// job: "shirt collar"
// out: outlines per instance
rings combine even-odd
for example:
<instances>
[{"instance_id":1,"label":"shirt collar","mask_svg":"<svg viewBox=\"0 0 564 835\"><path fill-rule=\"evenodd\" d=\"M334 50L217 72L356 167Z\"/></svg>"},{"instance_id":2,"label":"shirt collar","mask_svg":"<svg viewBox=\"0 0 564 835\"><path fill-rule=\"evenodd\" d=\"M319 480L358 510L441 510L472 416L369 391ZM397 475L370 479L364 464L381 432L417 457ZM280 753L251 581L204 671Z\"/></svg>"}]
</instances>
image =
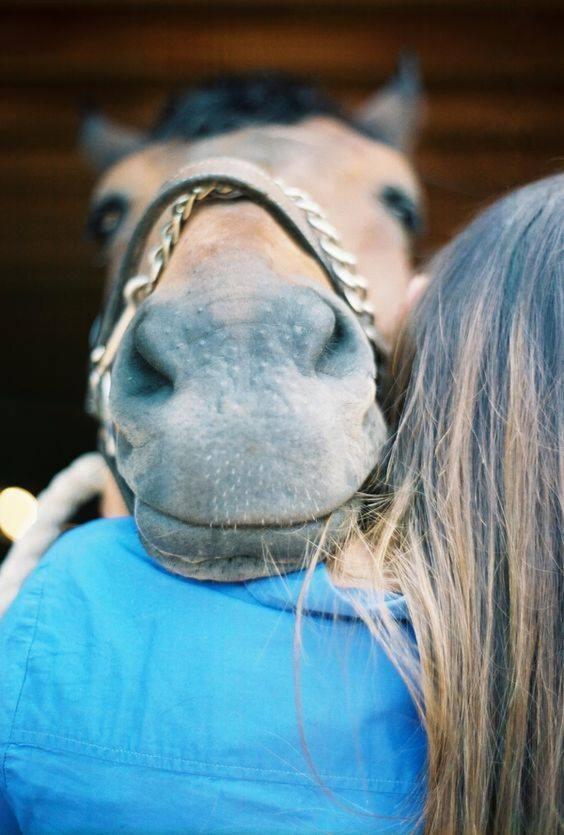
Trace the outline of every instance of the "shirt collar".
<instances>
[{"instance_id":1,"label":"shirt collar","mask_svg":"<svg viewBox=\"0 0 564 835\"><path fill-rule=\"evenodd\" d=\"M332 583L328 570L324 564L319 564L309 577L309 584L303 599L303 610L306 614L346 619L360 620L356 604L369 614L376 615L384 606L395 619L409 621L409 615L404 595L388 592L378 592L362 589L340 589ZM249 594L263 605L283 610L297 610L300 594L307 576L307 571L298 571L279 576L274 576L251 581L244 584Z\"/></svg>"},{"instance_id":2,"label":"shirt collar","mask_svg":"<svg viewBox=\"0 0 564 835\"><path fill-rule=\"evenodd\" d=\"M326 564L320 563L310 575L308 588L303 601L303 610L305 614L351 620L360 620L357 604L370 615L375 615L384 607L398 621L410 622L408 607L404 595L388 592L379 592L363 589L342 589L332 584ZM281 610L296 611L303 585L307 576L307 571L303 570L239 583L222 583L210 582L209 585L231 596L244 597L248 595L262 605ZM157 564L147 554L138 536L137 530L131 517L127 517L137 548L146 560L155 565ZM186 582L201 582L186 579Z\"/></svg>"}]
</instances>

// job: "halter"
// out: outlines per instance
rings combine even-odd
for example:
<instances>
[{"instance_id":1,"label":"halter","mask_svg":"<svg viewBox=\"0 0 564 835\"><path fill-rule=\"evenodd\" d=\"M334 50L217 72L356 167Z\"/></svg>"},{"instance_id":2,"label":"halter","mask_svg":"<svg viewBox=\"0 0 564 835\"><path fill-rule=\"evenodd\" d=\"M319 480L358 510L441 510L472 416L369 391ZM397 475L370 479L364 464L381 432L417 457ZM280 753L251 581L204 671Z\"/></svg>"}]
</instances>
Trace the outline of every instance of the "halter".
<instances>
[{"instance_id":1,"label":"halter","mask_svg":"<svg viewBox=\"0 0 564 835\"><path fill-rule=\"evenodd\" d=\"M183 168L175 179L167 183L146 209L134 230L103 314L97 344L91 353L87 409L101 422L103 451L110 460L115 454L113 427L109 406L112 366L122 339L139 306L154 290L162 276L184 229L198 206L206 201L246 199L264 207L271 215L324 271L336 292L353 311L374 350L377 365L381 364L388 351L387 345L375 327L373 308L366 301L368 282L356 272L356 258L342 247L339 235L327 218L321 207L302 190L286 185L282 180L273 178L254 164L232 158L213 158ZM149 253L150 275L138 274L146 244L156 222L166 210L170 216L161 229L159 244Z\"/></svg>"}]
</instances>

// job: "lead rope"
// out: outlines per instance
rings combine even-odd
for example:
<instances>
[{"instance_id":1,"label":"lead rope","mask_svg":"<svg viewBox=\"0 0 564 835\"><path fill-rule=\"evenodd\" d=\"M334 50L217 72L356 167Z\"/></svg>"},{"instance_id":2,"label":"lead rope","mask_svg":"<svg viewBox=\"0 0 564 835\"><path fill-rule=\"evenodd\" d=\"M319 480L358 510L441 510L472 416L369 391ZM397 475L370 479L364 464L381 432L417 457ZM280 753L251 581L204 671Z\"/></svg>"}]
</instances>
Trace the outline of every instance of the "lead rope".
<instances>
[{"instance_id":1,"label":"lead rope","mask_svg":"<svg viewBox=\"0 0 564 835\"><path fill-rule=\"evenodd\" d=\"M69 466L56 475L45 490L38 496L37 515L36 521L24 535L12 545L0 568L0 618L16 596L23 582L36 566L44 553L63 532L81 507L101 494L107 481L109 470L101 453L88 453L79 457Z\"/></svg>"}]
</instances>

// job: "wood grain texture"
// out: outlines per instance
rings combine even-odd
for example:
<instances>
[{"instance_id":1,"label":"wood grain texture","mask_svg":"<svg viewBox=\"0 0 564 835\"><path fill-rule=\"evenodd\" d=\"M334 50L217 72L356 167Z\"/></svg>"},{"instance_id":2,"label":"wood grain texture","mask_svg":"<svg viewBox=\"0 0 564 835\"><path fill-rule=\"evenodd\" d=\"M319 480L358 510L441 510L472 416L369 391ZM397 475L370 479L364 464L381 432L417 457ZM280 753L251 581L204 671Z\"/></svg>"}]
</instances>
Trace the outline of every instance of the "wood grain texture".
<instances>
[{"instance_id":1,"label":"wood grain texture","mask_svg":"<svg viewBox=\"0 0 564 835\"><path fill-rule=\"evenodd\" d=\"M380 10L400 8L403 12L423 7L434 10L451 10L455 8L472 8L483 11L485 0L281 0L224 0L213 0L214 9L235 9L252 8L258 14L271 7L294 8L306 7L323 13L331 9L345 10L348 14L360 9ZM76 7L76 0L0 0L0 9L35 10L41 9L74 11ZM162 9L168 7L190 9L210 6L209 0L120 0L120 6L136 11L147 8L155 8ZM506 9L529 8L531 4L530 0L488 0L489 8ZM115 8L117 0L81 0L81 6L95 9ZM536 0L535 8L554 8L560 6L560 0Z\"/></svg>"},{"instance_id":2,"label":"wood grain texture","mask_svg":"<svg viewBox=\"0 0 564 835\"><path fill-rule=\"evenodd\" d=\"M80 11L36 10L31 27L28 15L11 11L3 12L3 46L0 56L0 76L8 83L23 85L51 82L74 87L94 82L141 84L158 82L172 84L192 81L203 73L268 66L339 81L382 80L393 65L398 52L408 47L419 52L428 82L448 84L486 81L490 84L551 84L561 64L561 15L557 9L518 7L510 13L501 8L454 7L448 11L419 7L404 11L400 9L357 8L350 14L343 7L320 14L316 8L272 6L258 14L252 7L236 10L215 8L212 2L205 6L172 6L131 10L116 3L114 8L79 7Z\"/></svg>"},{"instance_id":3,"label":"wood grain texture","mask_svg":"<svg viewBox=\"0 0 564 835\"><path fill-rule=\"evenodd\" d=\"M564 154L563 52L564 8L559 0L349 0L165 0L21 0L9 2L0 1L0 202L1 308L3 375L0 393L5 444L0 445L0 485L11 482L39 490L56 468L93 443L93 427L82 414L88 327L100 302L102 275L93 250L82 238L82 229L94 176L75 148L81 102L95 101L111 115L143 128L149 124L165 95L212 73L274 66L313 77L351 107L390 76L399 50L407 48L419 53L427 90L427 120L416 160L427 195L429 232L418 249L424 256L445 241L479 209L511 187L562 169Z\"/></svg>"}]
</instances>

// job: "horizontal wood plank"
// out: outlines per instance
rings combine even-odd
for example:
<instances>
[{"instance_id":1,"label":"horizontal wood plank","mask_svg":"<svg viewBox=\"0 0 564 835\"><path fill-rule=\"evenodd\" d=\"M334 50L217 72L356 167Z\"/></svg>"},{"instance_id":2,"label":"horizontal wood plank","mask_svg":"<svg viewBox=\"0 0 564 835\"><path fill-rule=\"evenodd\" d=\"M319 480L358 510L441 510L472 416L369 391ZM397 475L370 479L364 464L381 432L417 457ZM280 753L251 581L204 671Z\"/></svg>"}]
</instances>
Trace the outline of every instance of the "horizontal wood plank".
<instances>
[{"instance_id":1,"label":"horizontal wood plank","mask_svg":"<svg viewBox=\"0 0 564 835\"><path fill-rule=\"evenodd\" d=\"M479 79L488 83L554 83L562 70L562 16L554 9L516 8L509 16L504 9L492 9L486 14L467 8L444 10L413 9L408 15L400 9L361 9L349 16L345 8L335 9L322 16L308 7L292 10L276 6L259 16L251 10L219 13L214 6L145 8L134 13L118 4L112 9L78 6L75 11L35 11L32 26L26 13L6 11L3 15L2 49L0 55L0 75L5 83L32 84L55 82L76 87L91 82L167 82L176 84L191 81L205 73L252 69L258 66L270 66L329 79L381 81L393 67L398 53L408 46L419 54L428 80L449 85Z\"/></svg>"},{"instance_id":2,"label":"horizontal wood plank","mask_svg":"<svg viewBox=\"0 0 564 835\"><path fill-rule=\"evenodd\" d=\"M270 7L283 8L289 10L302 7L323 12L333 9L343 12L343 0L213 0L212 5L209 0L119 0L119 4L132 12L154 8L197 8L213 6L217 10L252 10L259 15ZM346 11L349 16L360 10L380 11L386 9L399 9L406 11L423 8L431 10L469 9L484 12L484 0L346 0ZM0 0L0 8L21 11L52 10L76 11L76 0ZM488 0L488 10L503 10L531 7L531 0ZM98 10L116 7L116 0L81 0L81 6ZM535 7L543 9L560 8L560 0L535 0Z\"/></svg>"},{"instance_id":3,"label":"horizontal wood plank","mask_svg":"<svg viewBox=\"0 0 564 835\"><path fill-rule=\"evenodd\" d=\"M539 148L549 145L564 147L564 86L562 91L551 89L541 94L537 91L486 91L479 89L444 91L431 88L425 91L426 113L421 140L429 145L479 147L520 145ZM41 151L47 149L74 149L78 135L82 102L80 97L56 86L28 90L23 96L21 90L0 86L0 111L3 115L0 148L8 152L13 149ZM156 85L151 89L133 89L127 85L115 85L111 91L96 84L83 99L94 101L99 109L125 124L144 129L150 126L171 90L167 85ZM351 111L373 91L368 85L358 86L331 85L330 92Z\"/></svg>"}]
</instances>

